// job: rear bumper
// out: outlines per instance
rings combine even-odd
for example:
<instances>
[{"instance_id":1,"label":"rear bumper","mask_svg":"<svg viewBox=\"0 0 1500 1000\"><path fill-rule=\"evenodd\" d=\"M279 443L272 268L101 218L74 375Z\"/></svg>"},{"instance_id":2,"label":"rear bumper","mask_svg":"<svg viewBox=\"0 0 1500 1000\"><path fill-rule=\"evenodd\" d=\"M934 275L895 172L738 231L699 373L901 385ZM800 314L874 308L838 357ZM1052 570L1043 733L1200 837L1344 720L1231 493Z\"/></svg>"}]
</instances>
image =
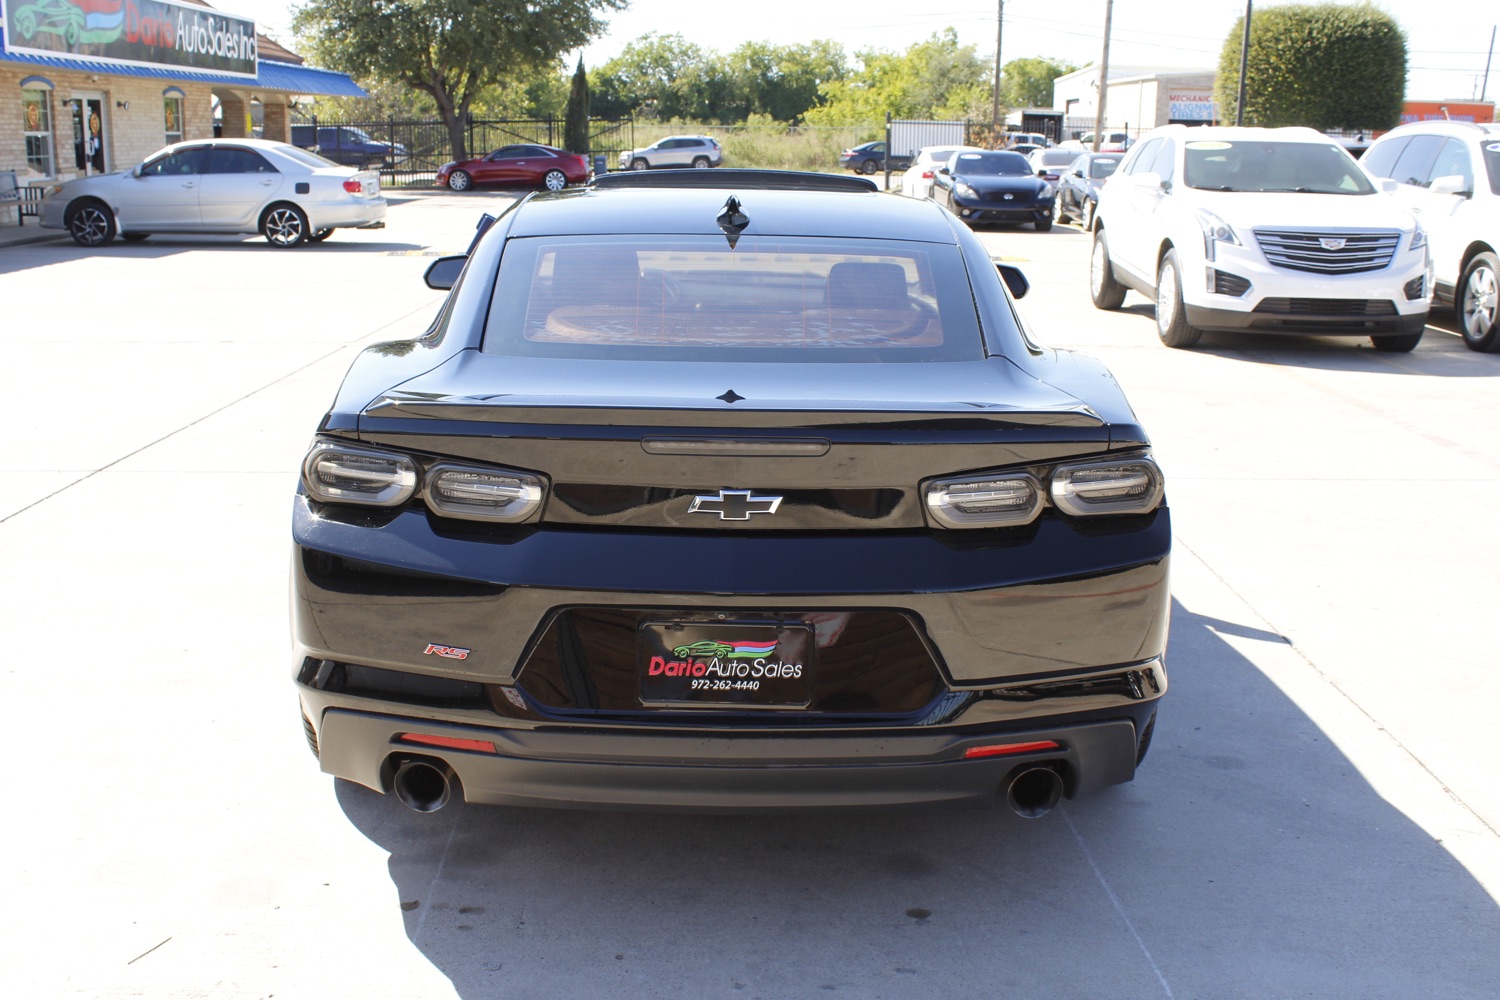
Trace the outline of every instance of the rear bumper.
<instances>
[{"instance_id":1,"label":"rear bumper","mask_svg":"<svg viewBox=\"0 0 1500 1000\"><path fill-rule=\"evenodd\" d=\"M467 802L502 805L677 811L829 810L924 805L986 806L1002 801L1010 778L1021 769L1042 766L1060 771L1068 798L1133 779L1141 732L1156 706L1149 702L1142 723L1130 718L1002 733L881 733L805 736L671 734L629 735L605 731L522 731L443 723L335 708L323 714L320 738L322 770L387 793L396 769L405 760L441 761L453 769ZM401 743L400 737L408 732L493 742L497 753L442 749ZM1052 741L1057 749L964 759L970 747Z\"/></svg>"}]
</instances>

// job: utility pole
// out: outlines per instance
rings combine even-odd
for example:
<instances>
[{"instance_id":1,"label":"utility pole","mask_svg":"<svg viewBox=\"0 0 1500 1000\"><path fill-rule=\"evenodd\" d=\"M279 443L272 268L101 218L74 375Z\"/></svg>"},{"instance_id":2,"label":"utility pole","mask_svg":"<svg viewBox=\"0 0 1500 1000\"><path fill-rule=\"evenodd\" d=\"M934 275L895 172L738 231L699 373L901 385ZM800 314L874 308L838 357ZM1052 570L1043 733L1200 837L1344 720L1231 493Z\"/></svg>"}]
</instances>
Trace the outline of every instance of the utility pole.
<instances>
[{"instance_id":1,"label":"utility pole","mask_svg":"<svg viewBox=\"0 0 1500 1000\"><path fill-rule=\"evenodd\" d=\"M1496 35L1496 27L1492 25L1492 33L1489 50L1487 55L1486 66L1479 96L1479 101L1484 101L1487 89L1487 83L1494 47Z\"/></svg>"},{"instance_id":2,"label":"utility pole","mask_svg":"<svg viewBox=\"0 0 1500 1000\"><path fill-rule=\"evenodd\" d=\"M992 128L998 131L999 125L1001 66L1001 43L1003 32L1003 14L1004 0L998 0L997 21L997 38L994 71L994 80L992 102Z\"/></svg>"},{"instance_id":3,"label":"utility pole","mask_svg":"<svg viewBox=\"0 0 1500 1000\"><path fill-rule=\"evenodd\" d=\"M1092 147L1092 151L1097 153L1100 149L1101 137L1106 126L1107 95L1109 64L1109 54L1112 19L1112 0L1106 0L1106 12L1102 52L1099 70L1097 112Z\"/></svg>"},{"instance_id":4,"label":"utility pole","mask_svg":"<svg viewBox=\"0 0 1500 1000\"><path fill-rule=\"evenodd\" d=\"M1250 45L1252 10L1252 0L1246 0L1246 9L1244 24L1236 114L1236 126L1244 125L1244 108L1246 96L1246 84L1248 57L1248 52Z\"/></svg>"}]
</instances>

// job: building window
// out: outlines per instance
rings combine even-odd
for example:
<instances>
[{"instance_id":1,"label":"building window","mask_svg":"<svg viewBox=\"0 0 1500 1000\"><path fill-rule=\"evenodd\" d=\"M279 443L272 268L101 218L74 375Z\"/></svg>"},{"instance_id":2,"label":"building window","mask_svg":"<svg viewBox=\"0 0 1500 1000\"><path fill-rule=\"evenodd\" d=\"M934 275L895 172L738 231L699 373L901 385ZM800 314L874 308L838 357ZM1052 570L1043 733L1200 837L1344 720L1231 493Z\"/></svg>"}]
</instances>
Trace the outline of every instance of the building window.
<instances>
[{"instance_id":1,"label":"building window","mask_svg":"<svg viewBox=\"0 0 1500 1000\"><path fill-rule=\"evenodd\" d=\"M54 172L53 145L49 92L42 89L23 89L22 94L22 118L26 165L26 174L24 180L51 178Z\"/></svg>"},{"instance_id":2,"label":"building window","mask_svg":"<svg viewBox=\"0 0 1500 1000\"><path fill-rule=\"evenodd\" d=\"M183 141L183 122L182 109L183 101L181 97L167 96L164 100L164 118L165 140L168 145Z\"/></svg>"}]
</instances>

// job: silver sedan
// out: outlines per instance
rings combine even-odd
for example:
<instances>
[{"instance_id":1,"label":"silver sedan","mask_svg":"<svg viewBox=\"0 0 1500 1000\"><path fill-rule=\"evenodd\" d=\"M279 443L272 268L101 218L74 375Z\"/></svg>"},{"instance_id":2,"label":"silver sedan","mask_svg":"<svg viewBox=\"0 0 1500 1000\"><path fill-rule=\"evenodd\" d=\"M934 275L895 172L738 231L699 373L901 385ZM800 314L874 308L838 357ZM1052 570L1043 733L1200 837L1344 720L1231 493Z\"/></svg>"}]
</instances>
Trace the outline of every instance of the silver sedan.
<instances>
[{"instance_id":1,"label":"silver sedan","mask_svg":"<svg viewBox=\"0 0 1500 1000\"><path fill-rule=\"evenodd\" d=\"M286 247L324 240L337 228L383 228L386 208L377 172L352 170L290 144L257 139L216 139L179 143L165 148L131 170L69 181L50 187L41 205L40 223L43 228L67 229L77 243L88 247L102 246L118 235L127 240L142 240L154 233L261 233L273 246Z\"/></svg>"}]
</instances>

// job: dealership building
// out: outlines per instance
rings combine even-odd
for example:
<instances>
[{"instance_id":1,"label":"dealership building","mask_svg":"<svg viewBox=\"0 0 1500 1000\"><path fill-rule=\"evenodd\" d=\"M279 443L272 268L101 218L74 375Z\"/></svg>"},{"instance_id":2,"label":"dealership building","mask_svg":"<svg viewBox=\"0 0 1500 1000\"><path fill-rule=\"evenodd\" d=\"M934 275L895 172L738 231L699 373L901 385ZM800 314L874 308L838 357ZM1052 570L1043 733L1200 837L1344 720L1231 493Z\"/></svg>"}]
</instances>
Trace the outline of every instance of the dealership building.
<instances>
[{"instance_id":1,"label":"dealership building","mask_svg":"<svg viewBox=\"0 0 1500 1000\"><path fill-rule=\"evenodd\" d=\"M290 109L297 98L307 96L365 96L347 75L306 66L300 57L257 32L253 20L223 13L195 0L0 0L4 16L0 32L0 197L13 173L21 189L130 167L171 142L215 136L288 139ZM0 223L17 221L15 208L0 203Z\"/></svg>"},{"instance_id":2,"label":"dealership building","mask_svg":"<svg viewBox=\"0 0 1500 1000\"><path fill-rule=\"evenodd\" d=\"M1125 131L1132 135L1166 124L1211 124L1217 119L1214 91L1216 72L1211 69L1179 69L1141 66L1111 65L1108 70L1105 131ZM1097 116L1100 75L1098 66L1090 66L1056 78L1054 82L1054 108L1063 111L1067 131L1092 130Z\"/></svg>"}]
</instances>

